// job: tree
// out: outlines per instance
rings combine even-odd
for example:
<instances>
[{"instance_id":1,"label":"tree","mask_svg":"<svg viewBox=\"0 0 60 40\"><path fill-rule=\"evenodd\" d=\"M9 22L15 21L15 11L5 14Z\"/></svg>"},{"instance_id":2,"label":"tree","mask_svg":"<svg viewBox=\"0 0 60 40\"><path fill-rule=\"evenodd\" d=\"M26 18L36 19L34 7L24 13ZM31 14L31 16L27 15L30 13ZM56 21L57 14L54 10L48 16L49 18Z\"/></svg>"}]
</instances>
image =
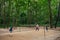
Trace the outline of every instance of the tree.
<instances>
[{"instance_id":1,"label":"tree","mask_svg":"<svg viewBox=\"0 0 60 40\"><path fill-rule=\"evenodd\" d=\"M52 17L51 6L51 0L48 0L49 11L50 17L50 28L52 28Z\"/></svg>"},{"instance_id":2,"label":"tree","mask_svg":"<svg viewBox=\"0 0 60 40\"><path fill-rule=\"evenodd\" d=\"M38 23L42 25L45 25L45 22L48 21L48 25L50 22L50 28L55 21L54 19L57 19L54 17L57 13L55 12L57 12L56 8L57 0L0 0L0 8L1 12L0 10L1 17L0 15L1 24L4 24L4 26L10 26L8 25L13 24L13 26L17 26L21 24L33 24ZM21 15L26 15L22 17L21 16ZM54 22L53 23L53 21L54 21Z\"/></svg>"},{"instance_id":3,"label":"tree","mask_svg":"<svg viewBox=\"0 0 60 40\"><path fill-rule=\"evenodd\" d=\"M60 15L60 0L59 2L58 13L57 17L56 18L55 29L57 27L57 23L59 19Z\"/></svg>"}]
</instances>

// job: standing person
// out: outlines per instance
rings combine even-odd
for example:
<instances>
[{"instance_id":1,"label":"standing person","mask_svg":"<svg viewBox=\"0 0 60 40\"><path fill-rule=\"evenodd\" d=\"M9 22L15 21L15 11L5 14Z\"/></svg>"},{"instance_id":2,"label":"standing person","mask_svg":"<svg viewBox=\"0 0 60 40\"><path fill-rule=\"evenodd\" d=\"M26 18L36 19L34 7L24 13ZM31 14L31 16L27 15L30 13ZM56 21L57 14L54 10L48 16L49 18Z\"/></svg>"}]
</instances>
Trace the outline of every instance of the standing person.
<instances>
[{"instance_id":1,"label":"standing person","mask_svg":"<svg viewBox=\"0 0 60 40\"><path fill-rule=\"evenodd\" d=\"M45 27L46 31L48 31L48 23L50 22L47 21L45 22L46 26Z\"/></svg>"},{"instance_id":2,"label":"standing person","mask_svg":"<svg viewBox=\"0 0 60 40\"><path fill-rule=\"evenodd\" d=\"M12 33L13 29L12 25L11 27L10 25L9 32ZM10 34L9 33L9 37L12 37L14 35Z\"/></svg>"},{"instance_id":3,"label":"standing person","mask_svg":"<svg viewBox=\"0 0 60 40\"><path fill-rule=\"evenodd\" d=\"M46 29L48 32L48 26L46 24Z\"/></svg>"},{"instance_id":4,"label":"standing person","mask_svg":"<svg viewBox=\"0 0 60 40\"><path fill-rule=\"evenodd\" d=\"M10 25L9 32L12 33L13 29L12 25L11 27Z\"/></svg>"},{"instance_id":5,"label":"standing person","mask_svg":"<svg viewBox=\"0 0 60 40\"><path fill-rule=\"evenodd\" d=\"M36 28L36 30L40 31L39 30L39 25L37 23Z\"/></svg>"}]
</instances>

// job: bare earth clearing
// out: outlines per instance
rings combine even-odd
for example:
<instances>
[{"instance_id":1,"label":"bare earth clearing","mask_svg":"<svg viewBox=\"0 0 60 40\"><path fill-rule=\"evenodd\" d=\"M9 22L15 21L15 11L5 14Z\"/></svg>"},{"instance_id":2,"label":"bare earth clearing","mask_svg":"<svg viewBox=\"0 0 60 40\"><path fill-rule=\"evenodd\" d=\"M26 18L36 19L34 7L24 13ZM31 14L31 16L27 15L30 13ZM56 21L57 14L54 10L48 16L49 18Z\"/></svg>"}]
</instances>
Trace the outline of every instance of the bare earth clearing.
<instances>
[{"instance_id":1,"label":"bare earth clearing","mask_svg":"<svg viewBox=\"0 0 60 40\"><path fill-rule=\"evenodd\" d=\"M0 29L0 40L54 40L58 37L60 36L60 32L55 30L50 30L46 31L45 29L45 36L44 33L44 29L42 28L41 27L39 31L34 30L34 28L18 28L14 30L13 33L9 33L8 29Z\"/></svg>"}]
</instances>

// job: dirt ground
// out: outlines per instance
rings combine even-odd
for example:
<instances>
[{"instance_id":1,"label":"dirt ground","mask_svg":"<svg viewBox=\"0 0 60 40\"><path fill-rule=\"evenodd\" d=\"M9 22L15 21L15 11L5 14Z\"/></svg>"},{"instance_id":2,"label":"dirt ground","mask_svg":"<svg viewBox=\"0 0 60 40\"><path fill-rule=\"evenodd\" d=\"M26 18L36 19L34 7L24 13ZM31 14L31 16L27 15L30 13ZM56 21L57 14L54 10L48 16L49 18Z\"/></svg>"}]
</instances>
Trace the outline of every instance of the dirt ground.
<instances>
[{"instance_id":1,"label":"dirt ground","mask_svg":"<svg viewBox=\"0 0 60 40\"><path fill-rule=\"evenodd\" d=\"M47 31L45 29L45 32L43 28L39 28L41 29L38 31L35 30L35 28L29 28L23 27L25 28L17 28L11 33L10 34L8 29L0 29L0 40L59 40L55 38L58 38L60 36L60 32L55 30L51 30L51 29Z\"/></svg>"}]
</instances>

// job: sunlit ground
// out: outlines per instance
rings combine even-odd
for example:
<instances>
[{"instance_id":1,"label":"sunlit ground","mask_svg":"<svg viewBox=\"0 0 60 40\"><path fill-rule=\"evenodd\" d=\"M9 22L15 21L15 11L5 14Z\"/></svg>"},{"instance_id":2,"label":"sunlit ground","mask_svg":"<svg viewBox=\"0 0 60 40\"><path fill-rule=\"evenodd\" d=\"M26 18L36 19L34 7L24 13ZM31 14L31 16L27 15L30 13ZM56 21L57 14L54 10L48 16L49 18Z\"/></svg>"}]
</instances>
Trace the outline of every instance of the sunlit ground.
<instances>
[{"instance_id":1,"label":"sunlit ground","mask_svg":"<svg viewBox=\"0 0 60 40\"><path fill-rule=\"evenodd\" d=\"M0 40L54 40L58 37L60 36L60 32L58 31L49 29L47 32L45 29L45 32L43 28L39 28L41 29L38 31L35 30L35 28L27 28L23 27L25 28L15 28L12 33L11 32L10 34L8 29L0 29Z\"/></svg>"}]
</instances>

